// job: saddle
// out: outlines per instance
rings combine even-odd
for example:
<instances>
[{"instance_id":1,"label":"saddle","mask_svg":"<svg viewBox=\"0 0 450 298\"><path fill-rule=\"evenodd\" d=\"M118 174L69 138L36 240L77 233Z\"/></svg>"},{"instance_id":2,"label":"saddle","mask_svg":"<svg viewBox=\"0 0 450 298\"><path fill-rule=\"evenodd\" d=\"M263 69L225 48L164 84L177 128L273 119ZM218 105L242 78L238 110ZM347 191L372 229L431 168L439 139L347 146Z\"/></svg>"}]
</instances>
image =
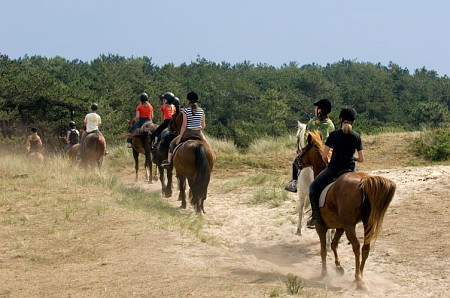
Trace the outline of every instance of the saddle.
<instances>
[{"instance_id":1,"label":"saddle","mask_svg":"<svg viewBox=\"0 0 450 298\"><path fill-rule=\"evenodd\" d=\"M189 136L188 138L181 142L177 145L176 146L173 151L173 154L175 154L175 153L179 147L185 143L186 142L190 140L204 140L200 137L196 136Z\"/></svg>"},{"instance_id":2,"label":"saddle","mask_svg":"<svg viewBox=\"0 0 450 298\"><path fill-rule=\"evenodd\" d=\"M323 207L325 203L326 196L330 187L333 185L340 176L346 173L353 172L352 170L348 169L338 172L336 176L331 183L326 186L322 191L319 198L319 208ZM364 200L365 196L364 198L363 196L363 202Z\"/></svg>"},{"instance_id":3,"label":"saddle","mask_svg":"<svg viewBox=\"0 0 450 298\"><path fill-rule=\"evenodd\" d=\"M146 134L148 134L154 131L154 125L152 121L153 120L147 120L141 127L131 132L131 137L138 136Z\"/></svg>"}]
</instances>

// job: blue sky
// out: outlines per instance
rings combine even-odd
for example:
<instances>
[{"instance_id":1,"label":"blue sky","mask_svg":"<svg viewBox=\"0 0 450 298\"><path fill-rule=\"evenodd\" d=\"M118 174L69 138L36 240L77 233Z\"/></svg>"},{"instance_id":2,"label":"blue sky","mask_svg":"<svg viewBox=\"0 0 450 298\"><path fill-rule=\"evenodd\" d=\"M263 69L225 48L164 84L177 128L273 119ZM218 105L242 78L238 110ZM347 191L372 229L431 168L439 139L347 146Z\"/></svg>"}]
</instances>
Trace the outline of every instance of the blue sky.
<instances>
[{"instance_id":1,"label":"blue sky","mask_svg":"<svg viewBox=\"0 0 450 298\"><path fill-rule=\"evenodd\" d=\"M15 59L25 55L58 56L71 60L76 59L90 61L102 54L116 54L126 57L150 57L156 65L189 63L199 56L210 61L236 63L246 61L256 64L265 63L278 67L285 63L296 62L300 65L312 63L324 65L346 59L387 65L391 61L412 72L421 67L436 71L441 76L450 74L450 23L447 18L450 11L450 0L379 0L375 1L353 0L275 0L189 0L130 0L126 1L108 0L15 0L2 1L0 23L0 53Z\"/></svg>"}]
</instances>

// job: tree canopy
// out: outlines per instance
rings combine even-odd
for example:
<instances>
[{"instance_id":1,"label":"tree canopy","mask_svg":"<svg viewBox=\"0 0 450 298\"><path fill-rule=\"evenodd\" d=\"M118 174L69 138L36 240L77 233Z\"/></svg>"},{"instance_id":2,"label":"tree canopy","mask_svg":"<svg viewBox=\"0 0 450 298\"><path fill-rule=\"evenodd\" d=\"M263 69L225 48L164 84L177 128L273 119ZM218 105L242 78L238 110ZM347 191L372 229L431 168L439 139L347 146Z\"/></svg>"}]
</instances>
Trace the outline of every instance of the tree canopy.
<instances>
[{"instance_id":1,"label":"tree canopy","mask_svg":"<svg viewBox=\"0 0 450 298\"><path fill-rule=\"evenodd\" d=\"M207 120L207 135L233 140L240 147L247 147L252 140L266 136L278 137L294 131L298 120L306 122L313 111L312 103L321 98L327 98L334 104L330 116L336 124L340 108L351 105L359 114L354 127L362 132L372 132L388 127L406 130L416 130L425 127L449 127L450 79L446 76L441 77L434 71L419 69L412 73L391 61L388 66L345 60L323 66L311 64L301 66L292 62L279 67L263 64L253 64L247 61L233 65L225 62L215 63L199 57L189 64L156 66L149 57L137 57L127 58L116 55L102 55L90 62L77 60L69 61L61 57L48 58L39 56L25 56L15 60L0 54L0 111L1 137L23 136L31 126L37 127L45 138L59 135L65 131L70 120L81 123L92 102L98 103L104 125L101 130L110 142L126 132L126 120L131 118L139 101L139 94L145 92L149 94L151 103L158 112L160 106L159 95L170 90L186 104L185 95L193 89L200 94L200 105L205 109ZM155 112L155 121L160 122L159 113Z\"/></svg>"}]
</instances>

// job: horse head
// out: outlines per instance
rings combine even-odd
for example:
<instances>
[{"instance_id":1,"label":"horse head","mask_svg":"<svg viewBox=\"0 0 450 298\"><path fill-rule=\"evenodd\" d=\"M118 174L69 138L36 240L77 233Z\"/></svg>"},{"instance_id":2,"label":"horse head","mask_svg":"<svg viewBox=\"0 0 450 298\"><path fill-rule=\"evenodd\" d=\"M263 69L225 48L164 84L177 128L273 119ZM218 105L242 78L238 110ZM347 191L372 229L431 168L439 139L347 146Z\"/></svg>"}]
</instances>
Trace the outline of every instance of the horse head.
<instances>
[{"instance_id":1,"label":"horse head","mask_svg":"<svg viewBox=\"0 0 450 298\"><path fill-rule=\"evenodd\" d=\"M323 170L326 166L322 159L323 146L322 141L321 135L319 131L315 131L313 132L309 132L307 138L307 144L300 150L300 154L296 157L295 162L300 170L306 167L313 167L313 169L318 169ZM316 170L313 171L316 172Z\"/></svg>"},{"instance_id":2,"label":"horse head","mask_svg":"<svg viewBox=\"0 0 450 298\"><path fill-rule=\"evenodd\" d=\"M180 132L183 120L183 117L182 112L183 108L182 106L180 107L179 108L178 105L175 113L172 117L172 119L169 124L169 129L172 131L180 133L178 132Z\"/></svg>"},{"instance_id":3,"label":"horse head","mask_svg":"<svg viewBox=\"0 0 450 298\"><path fill-rule=\"evenodd\" d=\"M296 134L297 142L297 146L299 150L305 146L305 138L306 124L302 123L299 120L298 123L298 129Z\"/></svg>"}]
</instances>

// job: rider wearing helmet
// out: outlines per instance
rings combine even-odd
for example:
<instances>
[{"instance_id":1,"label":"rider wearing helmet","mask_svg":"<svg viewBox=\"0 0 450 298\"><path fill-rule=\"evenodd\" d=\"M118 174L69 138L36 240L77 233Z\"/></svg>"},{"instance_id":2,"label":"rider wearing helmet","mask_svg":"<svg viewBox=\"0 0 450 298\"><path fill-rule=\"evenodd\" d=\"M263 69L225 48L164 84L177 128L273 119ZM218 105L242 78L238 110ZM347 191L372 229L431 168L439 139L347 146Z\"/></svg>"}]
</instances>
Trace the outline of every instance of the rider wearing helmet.
<instances>
[{"instance_id":1,"label":"rider wearing helmet","mask_svg":"<svg viewBox=\"0 0 450 298\"><path fill-rule=\"evenodd\" d=\"M173 93L169 92L167 92L160 96L160 99L164 100L163 101L163 103L160 108L161 114L161 118L163 122L159 125L157 129L152 133L151 138L151 144L156 144L159 136L164 129L168 127L169 124L176 109L173 103L177 100L179 102L178 98L175 97Z\"/></svg>"},{"instance_id":2,"label":"rider wearing helmet","mask_svg":"<svg viewBox=\"0 0 450 298\"><path fill-rule=\"evenodd\" d=\"M334 131L335 127L332 121L328 116L331 111L332 107L331 102L327 99L321 99L313 104L315 107L314 117L307 122L305 132L305 138L307 138L308 132L319 131L322 137L322 142L325 142L329 134ZM291 181L285 186L285 190L292 192L297 192L297 183L299 170L295 162L292 162L292 166ZM297 148L297 154L299 153L298 151L302 148ZM294 159L294 160L298 157L295 157Z\"/></svg>"},{"instance_id":3,"label":"rider wearing helmet","mask_svg":"<svg viewBox=\"0 0 450 298\"><path fill-rule=\"evenodd\" d=\"M194 91L190 91L187 95L188 105L184 109L179 112L183 117L183 119L179 134L177 137L172 140L169 147L168 158L161 163L162 166L169 169L172 165L172 159L174 148L181 142L185 141L190 138L195 138L206 141L202 130L206 127L205 117L205 113L203 109L198 105L199 99L198 94Z\"/></svg>"},{"instance_id":4,"label":"rider wearing helmet","mask_svg":"<svg viewBox=\"0 0 450 298\"><path fill-rule=\"evenodd\" d=\"M70 121L69 124L69 130L67 131L66 138L67 144L64 149L64 153L67 153L70 148L74 145L79 143L80 137L80 133L77 129L76 127L76 123L74 121Z\"/></svg>"},{"instance_id":5,"label":"rider wearing helmet","mask_svg":"<svg viewBox=\"0 0 450 298\"><path fill-rule=\"evenodd\" d=\"M324 188L342 173L355 171L355 162L361 163L364 161L363 146L360 135L352 130L352 125L356 117L356 111L351 108L343 108L339 114L340 124L340 129L331 132L326 141L322 155L323 161L328 165L315 179L310 186L310 199L313 216L308 220L307 225L310 229L316 224L322 221L319 208L319 200L320 194ZM333 149L330 163L328 163L328 152ZM358 157L353 156L357 152Z\"/></svg>"},{"instance_id":6,"label":"rider wearing helmet","mask_svg":"<svg viewBox=\"0 0 450 298\"><path fill-rule=\"evenodd\" d=\"M128 128L128 132L130 133L136 129L141 127L144 123L148 121L152 121L153 115L153 107L149 102L149 97L146 93L142 93L139 98L140 98L140 103L136 108L136 113L134 118L135 122L133 125ZM127 147L130 148L132 147L132 137L128 137L127 140Z\"/></svg>"},{"instance_id":7,"label":"rider wearing helmet","mask_svg":"<svg viewBox=\"0 0 450 298\"><path fill-rule=\"evenodd\" d=\"M85 132L83 134L79 143L78 151L77 155L77 159L81 159L82 149L82 145L84 142L88 134L93 133L98 133L98 134L103 136L99 129L102 123L100 115L97 114L98 107L98 103L93 103L91 106L91 112L86 115L83 124L86 128Z\"/></svg>"}]
</instances>

